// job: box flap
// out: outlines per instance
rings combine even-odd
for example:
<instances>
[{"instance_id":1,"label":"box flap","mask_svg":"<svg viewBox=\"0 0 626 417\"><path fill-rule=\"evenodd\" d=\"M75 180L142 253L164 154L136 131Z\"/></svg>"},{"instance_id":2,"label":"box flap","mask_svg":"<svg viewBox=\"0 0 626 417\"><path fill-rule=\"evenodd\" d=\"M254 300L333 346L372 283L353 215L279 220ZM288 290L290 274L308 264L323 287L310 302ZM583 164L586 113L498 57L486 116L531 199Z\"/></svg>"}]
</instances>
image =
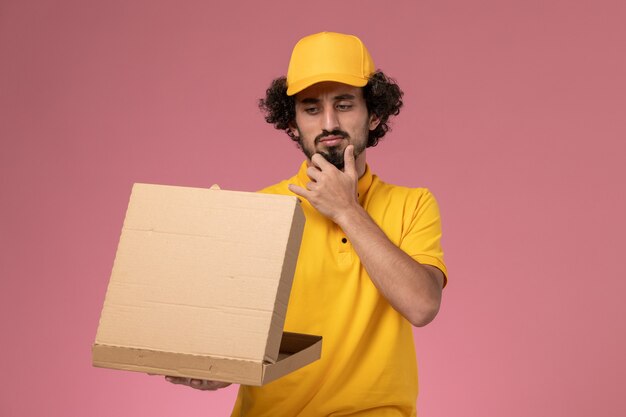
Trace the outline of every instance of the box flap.
<instances>
[{"instance_id":1,"label":"box flap","mask_svg":"<svg viewBox=\"0 0 626 417\"><path fill-rule=\"evenodd\" d=\"M321 355L322 337L291 333L284 333L278 361L274 363L263 363L254 361L240 360L150 350L94 344L93 349L93 365L99 367L118 369L164 375L187 377L259 386L274 380L319 359Z\"/></svg>"},{"instance_id":2,"label":"box flap","mask_svg":"<svg viewBox=\"0 0 626 417\"><path fill-rule=\"evenodd\" d=\"M311 335L285 332L282 337L279 357L277 362L264 364L262 385L281 377L315 361L321 357L322 341L322 337Z\"/></svg>"},{"instance_id":3,"label":"box flap","mask_svg":"<svg viewBox=\"0 0 626 417\"><path fill-rule=\"evenodd\" d=\"M304 217L296 197L209 189L142 184L134 184L96 337L96 345L102 345L262 362L277 361L284 320L304 223Z\"/></svg>"}]
</instances>

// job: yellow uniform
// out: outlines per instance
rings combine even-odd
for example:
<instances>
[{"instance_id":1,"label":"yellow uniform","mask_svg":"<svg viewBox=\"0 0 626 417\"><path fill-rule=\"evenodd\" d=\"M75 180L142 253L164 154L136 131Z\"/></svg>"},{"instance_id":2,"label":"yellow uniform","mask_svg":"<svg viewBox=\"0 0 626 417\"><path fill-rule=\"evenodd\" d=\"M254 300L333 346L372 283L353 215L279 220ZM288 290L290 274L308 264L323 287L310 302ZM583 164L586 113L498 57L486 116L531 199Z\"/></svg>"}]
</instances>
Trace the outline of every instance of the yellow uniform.
<instances>
[{"instance_id":1,"label":"yellow uniform","mask_svg":"<svg viewBox=\"0 0 626 417\"><path fill-rule=\"evenodd\" d=\"M321 359L295 372L262 387L241 386L232 416L305 417L338 416L414 416L418 389L416 360L411 324L390 306L373 284L350 243L339 227L322 215L307 202L303 201L306 223L286 318L285 331L321 335L323 339ZM358 183L358 200L391 241L420 263L435 266L447 275L440 243L441 230L438 206L432 194L425 188L413 189L385 184L367 168ZM292 195L287 187L290 182L304 187L310 180L306 174L306 161L295 177L262 190L267 193Z\"/></svg>"}]
</instances>

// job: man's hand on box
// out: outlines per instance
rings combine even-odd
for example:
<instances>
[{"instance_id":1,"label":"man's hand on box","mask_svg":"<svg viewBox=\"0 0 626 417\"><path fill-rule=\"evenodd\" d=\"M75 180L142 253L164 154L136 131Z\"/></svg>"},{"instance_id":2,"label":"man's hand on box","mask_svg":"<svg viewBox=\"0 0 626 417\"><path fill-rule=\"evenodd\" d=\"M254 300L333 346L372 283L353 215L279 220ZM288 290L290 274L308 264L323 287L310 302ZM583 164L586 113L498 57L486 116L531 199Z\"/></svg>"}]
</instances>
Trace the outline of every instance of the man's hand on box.
<instances>
[{"instance_id":1,"label":"man's hand on box","mask_svg":"<svg viewBox=\"0 0 626 417\"><path fill-rule=\"evenodd\" d=\"M170 382L174 384L185 385L195 389L202 390L206 390L213 391L230 386L231 383L222 382L218 381L213 381L197 379L181 377L166 376L165 379Z\"/></svg>"}]
</instances>

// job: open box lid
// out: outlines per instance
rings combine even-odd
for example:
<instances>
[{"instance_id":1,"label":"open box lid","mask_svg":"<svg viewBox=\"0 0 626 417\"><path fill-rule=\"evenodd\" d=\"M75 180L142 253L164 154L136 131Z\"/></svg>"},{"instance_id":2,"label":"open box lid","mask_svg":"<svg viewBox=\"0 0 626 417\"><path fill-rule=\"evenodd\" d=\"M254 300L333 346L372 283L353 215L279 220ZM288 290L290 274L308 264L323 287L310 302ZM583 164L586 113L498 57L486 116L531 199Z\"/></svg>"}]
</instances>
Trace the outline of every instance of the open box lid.
<instances>
[{"instance_id":1,"label":"open box lid","mask_svg":"<svg viewBox=\"0 0 626 417\"><path fill-rule=\"evenodd\" d=\"M277 363L289 296L305 220L298 199L290 196L146 184L134 184L94 344L94 365L97 351L103 347L128 349L138 351L168 353L198 357L270 364Z\"/></svg>"},{"instance_id":2,"label":"open box lid","mask_svg":"<svg viewBox=\"0 0 626 417\"><path fill-rule=\"evenodd\" d=\"M298 369L320 358L322 337L302 334L283 332L279 356L277 361L273 363L233 359L199 355L192 355L177 353L94 344L93 349L93 366L109 368L173 376L186 377L259 386L272 381Z\"/></svg>"}]
</instances>

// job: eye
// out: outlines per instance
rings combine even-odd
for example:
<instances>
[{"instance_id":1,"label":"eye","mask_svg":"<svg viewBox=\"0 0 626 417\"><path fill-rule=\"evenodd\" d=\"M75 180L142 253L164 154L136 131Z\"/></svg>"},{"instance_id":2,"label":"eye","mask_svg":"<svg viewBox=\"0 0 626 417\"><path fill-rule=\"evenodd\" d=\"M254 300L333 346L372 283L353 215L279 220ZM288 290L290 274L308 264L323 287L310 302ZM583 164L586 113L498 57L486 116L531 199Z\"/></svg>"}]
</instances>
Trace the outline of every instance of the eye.
<instances>
[{"instance_id":1,"label":"eye","mask_svg":"<svg viewBox=\"0 0 626 417\"><path fill-rule=\"evenodd\" d=\"M306 107L305 109L304 107L304 112L311 115L315 114L320 110L316 107Z\"/></svg>"},{"instance_id":2,"label":"eye","mask_svg":"<svg viewBox=\"0 0 626 417\"><path fill-rule=\"evenodd\" d=\"M353 107L351 103L338 103L336 106L337 109L341 111L345 111L349 110Z\"/></svg>"}]
</instances>

